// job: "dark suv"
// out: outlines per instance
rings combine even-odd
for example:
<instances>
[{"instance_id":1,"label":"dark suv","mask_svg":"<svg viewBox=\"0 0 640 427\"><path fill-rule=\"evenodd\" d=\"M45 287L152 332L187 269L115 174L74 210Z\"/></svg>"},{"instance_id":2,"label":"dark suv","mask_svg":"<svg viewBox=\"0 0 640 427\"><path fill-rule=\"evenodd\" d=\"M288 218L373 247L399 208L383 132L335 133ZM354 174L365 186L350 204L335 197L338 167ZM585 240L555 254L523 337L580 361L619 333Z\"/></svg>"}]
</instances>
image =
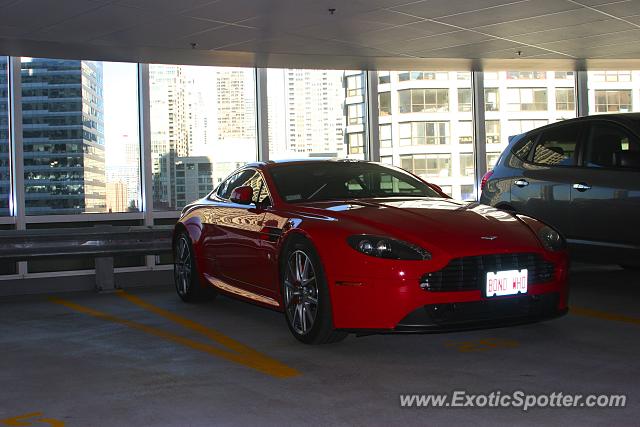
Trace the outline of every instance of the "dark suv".
<instances>
[{"instance_id":1,"label":"dark suv","mask_svg":"<svg viewBox=\"0 0 640 427\"><path fill-rule=\"evenodd\" d=\"M508 147L501 155L494 169L483 176L481 203L534 217L547 223L564 234L574 258L618 264L633 267L640 267L640 114L631 113L583 117L551 124L511 138Z\"/></svg>"}]
</instances>

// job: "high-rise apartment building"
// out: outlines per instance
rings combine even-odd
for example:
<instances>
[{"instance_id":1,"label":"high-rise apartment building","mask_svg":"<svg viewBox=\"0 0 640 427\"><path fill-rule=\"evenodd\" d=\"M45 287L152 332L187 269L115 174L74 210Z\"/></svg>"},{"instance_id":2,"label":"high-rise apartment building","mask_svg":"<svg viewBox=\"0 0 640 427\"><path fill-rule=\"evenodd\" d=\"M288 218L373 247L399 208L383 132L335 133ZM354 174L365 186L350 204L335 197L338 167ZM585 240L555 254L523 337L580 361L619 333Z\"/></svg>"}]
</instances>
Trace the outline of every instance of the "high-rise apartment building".
<instances>
[{"instance_id":1,"label":"high-rise apartment building","mask_svg":"<svg viewBox=\"0 0 640 427\"><path fill-rule=\"evenodd\" d=\"M253 77L244 70L240 69L234 69L226 70L222 69L215 72L216 82L217 136L219 140L232 139L248 139L255 140L255 97L250 93L254 88L253 82L247 81Z\"/></svg>"},{"instance_id":2,"label":"high-rise apartment building","mask_svg":"<svg viewBox=\"0 0 640 427\"><path fill-rule=\"evenodd\" d=\"M345 157L347 153L345 139L345 102L344 71L328 70L268 69L269 124L270 158L289 158L315 156L332 157Z\"/></svg>"},{"instance_id":3,"label":"high-rise apartment building","mask_svg":"<svg viewBox=\"0 0 640 427\"><path fill-rule=\"evenodd\" d=\"M154 193L154 206L161 209L176 207L176 200L169 177L175 176L175 158L189 155L189 129L187 120L186 99L186 82L183 67L176 65L151 65L149 69L150 93L150 118L153 123L151 130L151 147L153 159ZM165 159L165 155L169 157L169 160Z\"/></svg>"},{"instance_id":4,"label":"high-rise apartment building","mask_svg":"<svg viewBox=\"0 0 640 427\"><path fill-rule=\"evenodd\" d=\"M245 69L221 69L213 67L198 67L163 65L152 65L150 69L150 83L152 150L154 158L154 206L158 209L177 209L211 191L214 186L244 162L255 160L256 141L255 88L253 73ZM184 176L195 178L195 187Z\"/></svg>"},{"instance_id":5,"label":"high-rise apartment building","mask_svg":"<svg viewBox=\"0 0 640 427\"><path fill-rule=\"evenodd\" d=\"M640 71L636 70L633 71L629 70L624 71L609 70L605 71L588 71L588 101L590 114L634 112L640 110L640 92L637 87L640 87Z\"/></svg>"},{"instance_id":6,"label":"high-rise apartment building","mask_svg":"<svg viewBox=\"0 0 640 427\"><path fill-rule=\"evenodd\" d=\"M22 58L22 100L25 202L27 214L106 212L105 179L103 78L102 63L92 61Z\"/></svg>"},{"instance_id":7,"label":"high-rise apartment building","mask_svg":"<svg viewBox=\"0 0 640 427\"><path fill-rule=\"evenodd\" d=\"M474 187L475 173L473 146L472 99L471 78L470 72L440 71L401 71L397 72L380 72L378 85L379 99L379 132L381 161L402 167L442 187L445 192L458 199L475 199ZM499 155L508 143L508 137L546 124L576 116L574 90L575 82L573 72L503 72L484 72L485 95L484 93L487 165L489 169L495 164ZM349 113L347 121L359 120L360 113L354 109L354 120Z\"/></svg>"}]
</instances>

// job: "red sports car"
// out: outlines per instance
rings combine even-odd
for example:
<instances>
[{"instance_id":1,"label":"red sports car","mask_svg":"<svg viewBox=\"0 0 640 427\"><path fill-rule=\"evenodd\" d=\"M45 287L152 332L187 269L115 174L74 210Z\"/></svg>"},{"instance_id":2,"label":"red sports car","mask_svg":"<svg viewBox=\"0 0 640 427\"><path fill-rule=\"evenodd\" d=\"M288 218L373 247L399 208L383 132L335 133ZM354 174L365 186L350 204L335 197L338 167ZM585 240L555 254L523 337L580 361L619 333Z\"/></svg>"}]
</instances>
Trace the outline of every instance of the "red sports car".
<instances>
[{"instance_id":1,"label":"red sports car","mask_svg":"<svg viewBox=\"0 0 640 427\"><path fill-rule=\"evenodd\" d=\"M348 333L427 332L506 325L556 317L567 312L567 276L568 260L563 237L547 225L529 217L512 214L483 205L452 200L441 189L401 169L371 162L339 160L301 160L257 163L244 166L227 178L208 196L184 207L174 233L175 281L178 294L185 302L197 301L220 293L284 312L291 333L303 343L318 344L342 340Z\"/></svg>"}]
</instances>

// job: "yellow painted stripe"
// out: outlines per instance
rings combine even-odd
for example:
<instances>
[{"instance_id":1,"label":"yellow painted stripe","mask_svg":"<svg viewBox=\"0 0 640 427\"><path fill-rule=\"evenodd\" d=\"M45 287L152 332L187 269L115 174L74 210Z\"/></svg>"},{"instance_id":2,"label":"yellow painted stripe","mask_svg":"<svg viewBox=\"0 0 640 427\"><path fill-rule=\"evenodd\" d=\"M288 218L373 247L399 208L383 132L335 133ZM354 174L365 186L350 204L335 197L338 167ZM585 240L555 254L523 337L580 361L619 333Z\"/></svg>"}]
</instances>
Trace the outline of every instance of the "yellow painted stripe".
<instances>
[{"instance_id":1,"label":"yellow painted stripe","mask_svg":"<svg viewBox=\"0 0 640 427\"><path fill-rule=\"evenodd\" d=\"M640 325L640 318L633 317L619 314L600 311L587 308L571 306L570 313L576 315L595 318L605 320L621 322L633 324Z\"/></svg>"},{"instance_id":2,"label":"yellow painted stripe","mask_svg":"<svg viewBox=\"0 0 640 427\"><path fill-rule=\"evenodd\" d=\"M246 366L271 376L282 378L294 377L300 374L298 371L279 362L255 352L255 353L238 352L225 350L168 332L161 329L118 317L74 303L70 301L56 298L52 298L51 301L84 314L90 315L97 318L126 326L182 345L189 348L203 352L233 362Z\"/></svg>"},{"instance_id":3,"label":"yellow painted stripe","mask_svg":"<svg viewBox=\"0 0 640 427\"><path fill-rule=\"evenodd\" d=\"M148 311L152 312L186 328L190 329L220 344L229 349L241 354L252 355L264 359L265 361L269 360L275 364L279 365L281 363L231 338L212 328L208 327L186 318L151 304L138 297L122 291L117 293L117 295L138 306Z\"/></svg>"}]
</instances>

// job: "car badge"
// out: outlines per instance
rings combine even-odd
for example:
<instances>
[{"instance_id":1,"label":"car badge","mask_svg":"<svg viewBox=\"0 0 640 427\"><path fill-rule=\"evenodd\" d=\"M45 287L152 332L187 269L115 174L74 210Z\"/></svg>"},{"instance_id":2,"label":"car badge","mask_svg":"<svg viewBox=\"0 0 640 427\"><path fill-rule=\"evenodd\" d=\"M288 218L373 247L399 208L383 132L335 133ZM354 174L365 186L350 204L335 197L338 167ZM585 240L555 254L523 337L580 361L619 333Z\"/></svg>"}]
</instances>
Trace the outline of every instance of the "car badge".
<instances>
[{"instance_id":1,"label":"car badge","mask_svg":"<svg viewBox=\"0 0 640 427\"><path fill-rule=\"evenodd\" d=\"M496 235L492 236L483 236L480 238L484 240L488 240L492 241L496 239L497 239L498 236L494 236Z\"/></svg>"}]
</instances>

